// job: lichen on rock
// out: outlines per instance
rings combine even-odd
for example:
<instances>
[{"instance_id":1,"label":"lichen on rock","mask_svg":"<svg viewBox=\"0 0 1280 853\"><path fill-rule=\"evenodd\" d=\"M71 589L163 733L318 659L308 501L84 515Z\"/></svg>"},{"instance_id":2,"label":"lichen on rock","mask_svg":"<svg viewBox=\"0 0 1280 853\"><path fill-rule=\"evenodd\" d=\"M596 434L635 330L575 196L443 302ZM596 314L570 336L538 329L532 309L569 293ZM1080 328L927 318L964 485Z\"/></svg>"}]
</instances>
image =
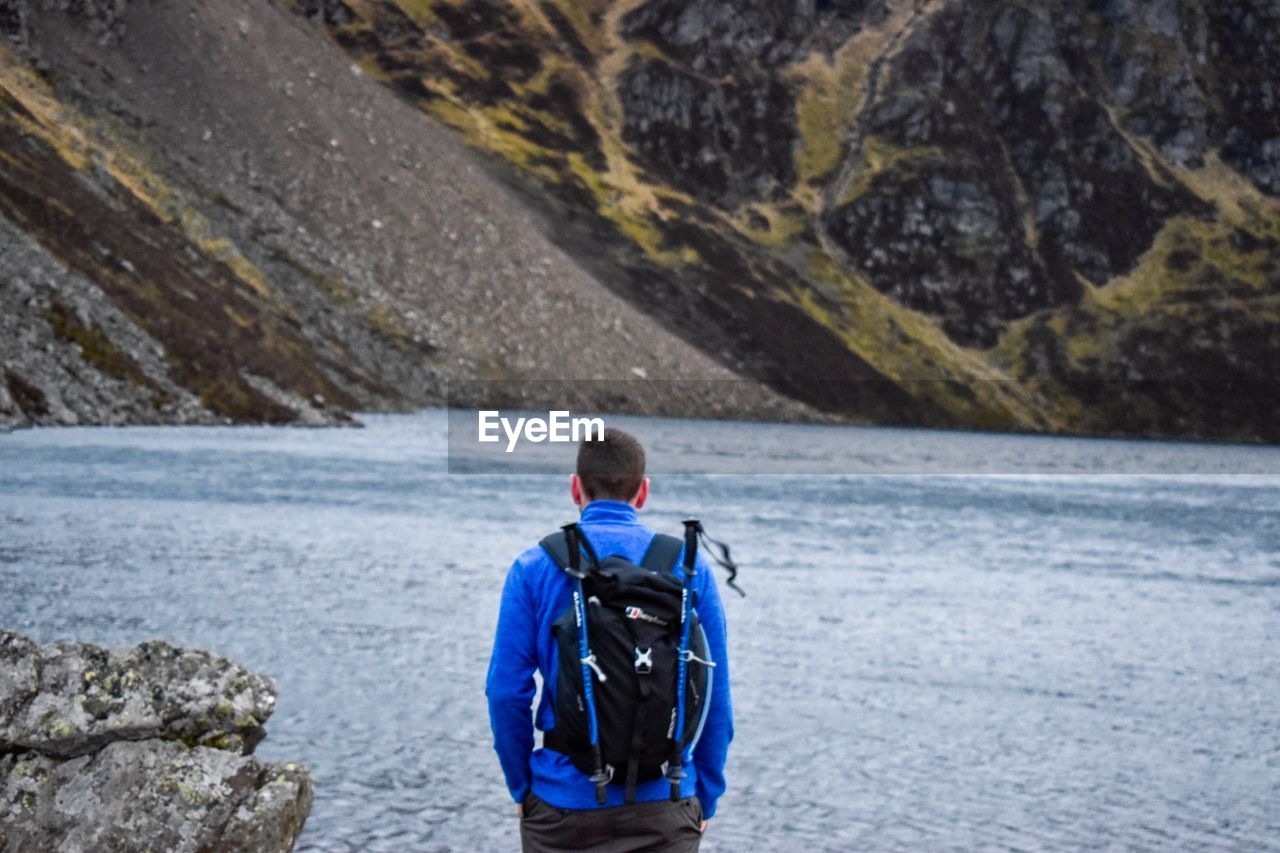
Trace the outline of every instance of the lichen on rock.
<instances>
[{"instance_id":1,"label":"lichen on rock","mask_svg":"<svg viewBox=\"0 0 1280 853\"><path fill-rule=\"evenodd\" d=\"M44 646L0 628L0 848L7 850L221 850L268 851L291 849L309 811L314 792L308 771L303 766L263 764L249 754L266 733L262 725L275 708L276 692L272 680L209 652L176 648L160 640L113 650L75 642Z\"/></svg>"},{"instance_id":2,"label":"lichen on rock","mask_svg":"<svg viewBox=\"0 0 1280 853\"><path fill-rule=\"evenodd\" d=\"M247 755L266 734L262 724L274 710L276 691L272 680L206 651L178 649L162 641L145 642L137 646L111 650L81 643L65 643L45 647L0 629L0 709L0 751L29 750L64 759L91 753L114 741L159 738L196 744L216 741Z\"/></svg>"}]
</instances>

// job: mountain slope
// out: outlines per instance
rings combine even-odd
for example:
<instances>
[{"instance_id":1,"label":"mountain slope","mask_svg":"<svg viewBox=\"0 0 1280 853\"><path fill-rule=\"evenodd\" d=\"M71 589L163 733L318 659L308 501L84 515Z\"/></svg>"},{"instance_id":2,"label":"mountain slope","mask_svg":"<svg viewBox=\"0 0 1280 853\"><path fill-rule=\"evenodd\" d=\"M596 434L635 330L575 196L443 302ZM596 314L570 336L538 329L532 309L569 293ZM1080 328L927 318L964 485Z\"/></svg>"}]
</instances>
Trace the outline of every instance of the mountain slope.
<instances>
[{"instance_id":1,"label":"mountain slope","mask_svg":"<svg viewBox=\"0 0 1280 853\"><path fill-rule=\"evenodd\" d=\"M452 135L343 61L305 22L274 5L255 2L191 3L81 3L68 11L24 6L10 48L0 48L0 224L3 384L0 418L12 422L265 421L318 423L342 421L350 410L401 408L494 392L450 383L457 379L505 379L507 402L534 405L555 401L653 411L741 414L799 410L736 375L605 288L543 235L549 227ZM568 394L558 380L640 376L717 381L725 391L706 403L694 385L632 382Z\"/></svg>"},{"instance_id":2,"label":"mountain slope","mask_svg":"<svg viewBox=\"0 0 1280 853\"><path fill-rule=\"evenodd\" d=\"M815 408L840 419L933 426L1280 441L1280 197L1280 0L1109 0L787 0L230 0L7 2L0 8L0 129L6 145L0 163L0 422L263 421L338 423L354 408L401 408L454 398L686 414L811 417Z\"/></svg>"}]
</instances>

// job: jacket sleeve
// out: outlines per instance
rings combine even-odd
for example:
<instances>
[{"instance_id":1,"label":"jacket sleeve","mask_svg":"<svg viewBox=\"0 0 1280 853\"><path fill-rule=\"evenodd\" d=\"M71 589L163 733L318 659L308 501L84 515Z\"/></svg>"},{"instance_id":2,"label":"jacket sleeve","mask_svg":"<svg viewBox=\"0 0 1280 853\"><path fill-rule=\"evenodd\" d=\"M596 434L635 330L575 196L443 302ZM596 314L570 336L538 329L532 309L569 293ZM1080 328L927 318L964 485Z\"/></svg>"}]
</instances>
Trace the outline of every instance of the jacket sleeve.
<instances>
[{"instance_id":1,"label":"jacket sleeve","mask_svg":"<svg viewBox=\"0 0 1280 853\"><path fill-rule=\"evenodd\" d=\"M534 744L532 704L535 693L536 647L536 615L532 598L523 574L521 561L517 560L508 573L503 590L494 644L486 681L486 693L495 748L511 795L515 802L522 803L530 791L531 775L529 763Z\"/></svg>"},{"instance_id":2,"label":"jacket sleeve","mask_svg":"<svg viewBox=\"0 0 1280 853\"><path fill-rule=\"evenodd\" d=\"M713 685L706 721L701 735L695 747L693 758L697 773L697 794L702 805L704 818L709 819L716 815L717 801L726 788L724 769L729 745L733 737L733 726L725 617L714 574L699 556L698 570L701 580L697 610L700 621L706 633L710 651L715 664Z\"/></svg>"}]
</instances>

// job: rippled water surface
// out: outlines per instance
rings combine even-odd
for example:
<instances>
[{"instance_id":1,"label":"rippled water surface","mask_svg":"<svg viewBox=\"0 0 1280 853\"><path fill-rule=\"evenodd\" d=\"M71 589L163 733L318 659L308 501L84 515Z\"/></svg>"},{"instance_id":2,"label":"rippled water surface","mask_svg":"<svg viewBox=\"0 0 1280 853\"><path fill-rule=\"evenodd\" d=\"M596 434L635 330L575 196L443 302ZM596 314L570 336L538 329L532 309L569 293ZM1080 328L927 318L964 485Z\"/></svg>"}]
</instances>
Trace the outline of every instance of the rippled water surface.
<instances>
[{"instance_id":1,"label":"rippled water surface","mask_svg":"<svg viewBox=\"0 0 1280 853\"><path fill-rule=\"evenodd\" d=\"M1121 848L1280 850L1280 476L1280 450L830 429L823 453L865 440L990 471L992 453L1009 455L1011 471L1033 456L1058 473L994 477L890 474L664 476L657 479L647 521L674 532L683 513L698 513L714 536L731 541L750 597L727 596L738 733L727 770L731 786L704 846L708 850L888 850ZM131 643L154 637L212 649L277 677L281 696L260 756L310 764L318 797L299 847L311 850L514 850L518 828L490 744L482 684L502 579L510 559L569 515L564 475L448 475L440 413L369 418L364 430L165 428L39 430L0 436L0 623L41 640ZM720 426L629 419L638 435L668 449L661 471L695 467ZM761 430L759 455L778 463L815 427ZM1184 475L1113 475L1152 454L1174 454ZM727 424L738 452L750 457L750 432Z\"/></svg>"}]
</instances>

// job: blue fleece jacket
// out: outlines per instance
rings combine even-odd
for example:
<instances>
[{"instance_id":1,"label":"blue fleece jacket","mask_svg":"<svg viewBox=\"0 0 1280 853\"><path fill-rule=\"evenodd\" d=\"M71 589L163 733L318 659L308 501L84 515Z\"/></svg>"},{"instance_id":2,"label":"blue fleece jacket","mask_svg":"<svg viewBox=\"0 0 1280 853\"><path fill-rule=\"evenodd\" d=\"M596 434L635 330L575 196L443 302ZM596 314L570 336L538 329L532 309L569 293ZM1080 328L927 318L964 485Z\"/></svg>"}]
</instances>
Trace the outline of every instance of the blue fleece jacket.
<instances>
[{"instance_id":1,"label":"blue fleece jacket","mask_svg":"<svg viewBox=\"0 0 1280 853\"><path fill-rule=\"evenodd\" d=\"M534 749L534 720L530 713L535 693L534 671L541 672L544 687L536 715L536 727L544 732L554 728L554 695L557 661L551 626L572 603L571 580L540 547L535 546L517 557L506 578L486 686L494 743L512 798L520 804L531 791L550 805L568 809L597 808L594 784L562 754L546 748ZM715 815L718 800L725 788L723 769L733 731L724 615L714 576L699 554L694 582L698 612L716 666L705 726L697 742L686 749L683 762L688 775L682 784L682 796L699 796L706 819ZM623 502L602 500L589 503L582 512L579 525L599 556L620 555L638 565L654 533L638 521L635 509ZM637 785L636 801L652 801L670 797L669 782L661 778ZM604 807L623 805L624 785L610 784ZM678 566L675 573L683 580L683 572Z\"/></svg>"}]
</instances>

